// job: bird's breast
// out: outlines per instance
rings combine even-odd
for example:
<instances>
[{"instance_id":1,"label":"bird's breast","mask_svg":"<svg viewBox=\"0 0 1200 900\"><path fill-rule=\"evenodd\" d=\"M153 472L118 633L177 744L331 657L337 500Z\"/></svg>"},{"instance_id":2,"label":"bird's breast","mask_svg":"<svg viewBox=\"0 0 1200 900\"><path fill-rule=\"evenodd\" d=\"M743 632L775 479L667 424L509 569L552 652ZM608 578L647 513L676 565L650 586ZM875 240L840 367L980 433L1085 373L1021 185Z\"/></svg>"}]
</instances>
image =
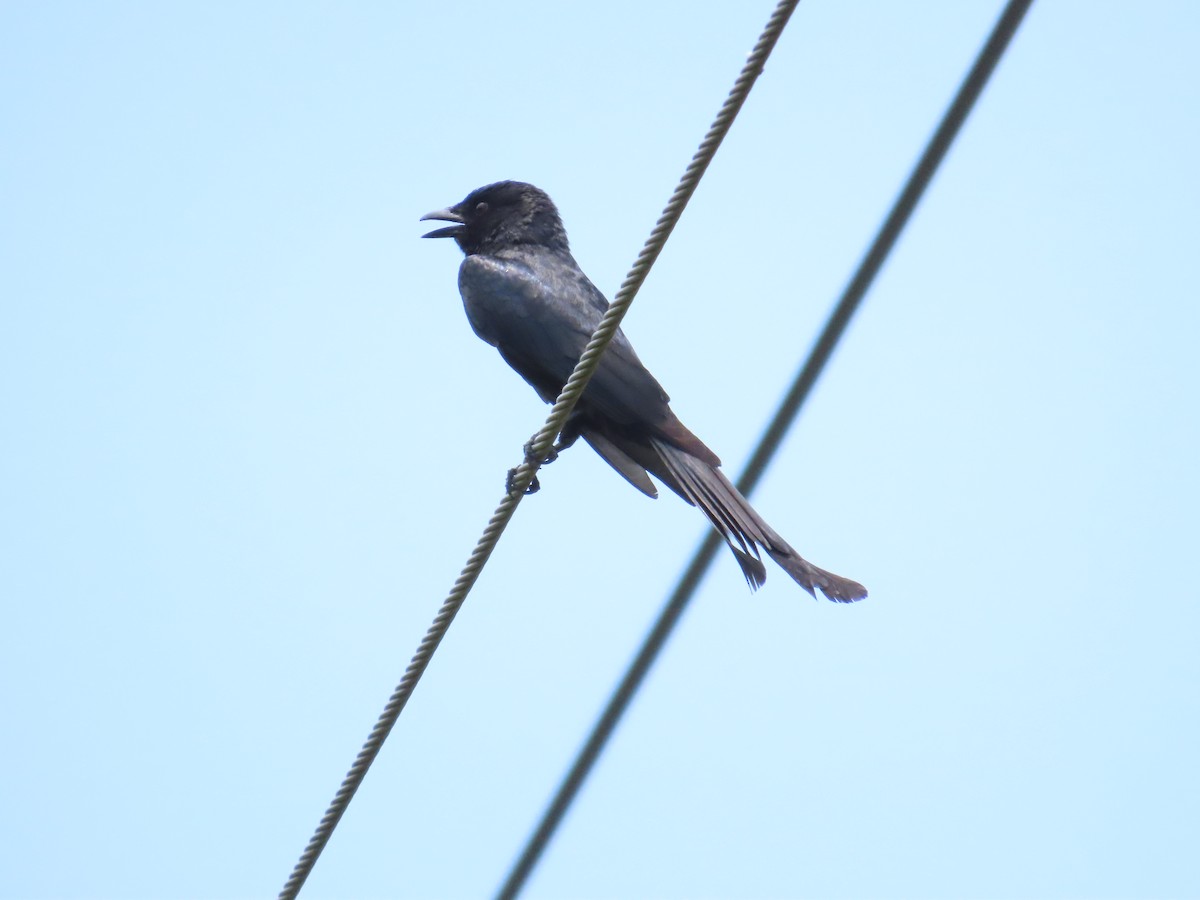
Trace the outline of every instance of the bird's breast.
<instances>
[{"instance_id":1,"label":"bird's breast","mask_svg":"<svg viewBox=\"0 0 1200 900\"><path fill-rule=\"evenodd\" d=\"M516 262L479 256L468 256L459 271L459 286L468 320L478 336L492 345L496 345L515 329L522 329L534 322L541 322L553 316L553 291L530 267Z\"/></svg>"}]
</instances>

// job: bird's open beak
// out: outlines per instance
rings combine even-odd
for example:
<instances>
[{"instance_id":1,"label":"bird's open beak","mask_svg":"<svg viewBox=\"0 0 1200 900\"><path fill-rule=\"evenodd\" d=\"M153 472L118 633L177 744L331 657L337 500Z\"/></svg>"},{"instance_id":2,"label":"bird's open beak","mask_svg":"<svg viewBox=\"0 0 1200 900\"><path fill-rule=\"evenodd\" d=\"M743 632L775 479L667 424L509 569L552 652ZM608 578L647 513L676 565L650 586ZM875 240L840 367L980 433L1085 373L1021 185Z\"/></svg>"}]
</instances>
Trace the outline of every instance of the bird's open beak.
<instances>
[{"instance_id":1,"label":"bird's open beak","mask_svg":"<svg viewBox=\"0 0 1200 900\"><path fill-rule=\"evenodd\" d=\"M429 213L421 217L421 221L429 220L448 221L457 224L431 231L423 235L424 238L435 238L458 237L466 233L465 221L462 215L451 208L447 208Z\"/></svg>"}]
</instances>

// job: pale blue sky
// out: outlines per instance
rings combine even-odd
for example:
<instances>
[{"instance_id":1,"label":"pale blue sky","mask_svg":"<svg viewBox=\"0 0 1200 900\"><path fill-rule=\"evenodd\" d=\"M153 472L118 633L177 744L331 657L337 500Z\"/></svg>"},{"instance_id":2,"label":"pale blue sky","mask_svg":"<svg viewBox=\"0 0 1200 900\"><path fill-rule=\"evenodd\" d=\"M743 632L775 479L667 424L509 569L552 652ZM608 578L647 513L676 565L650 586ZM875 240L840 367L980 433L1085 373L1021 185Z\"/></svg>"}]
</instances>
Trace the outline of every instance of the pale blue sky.
<instances>
[{"instance_id":1,"label":"pale blue sky","mask_svg":"<svg viewBox=\"0 0 1200 900\"><path fill-rule=\"evenodd\" d=\"M0 5L0 597L0 694L5 726L0 892L5 897L263 897L280 888L489 516L545 407L468 328L454 282L460 254L447 242L420 241L420 215L502 177L534 181L558 201L580 263L609 295L622 279L768 16L771 4L605 3L45 4ZM766 518L811 560L866 583L872 597L850 609L812 600L775 569L753 597L730 559L721 558L530 884L527 897L1200 897L1197 545L1197 212L1200 208L1200 5L1040 1L1033 9L754 500ZM688 424L737 472L999 11L999 2L851 3L805 0L626 321L626 330ZM543 492L525 502L305 888L304 897L481 897L494 890L704 529L703 519L672 496L648 502L581 445L543 474Z\"/></svg>"}]
</instances>

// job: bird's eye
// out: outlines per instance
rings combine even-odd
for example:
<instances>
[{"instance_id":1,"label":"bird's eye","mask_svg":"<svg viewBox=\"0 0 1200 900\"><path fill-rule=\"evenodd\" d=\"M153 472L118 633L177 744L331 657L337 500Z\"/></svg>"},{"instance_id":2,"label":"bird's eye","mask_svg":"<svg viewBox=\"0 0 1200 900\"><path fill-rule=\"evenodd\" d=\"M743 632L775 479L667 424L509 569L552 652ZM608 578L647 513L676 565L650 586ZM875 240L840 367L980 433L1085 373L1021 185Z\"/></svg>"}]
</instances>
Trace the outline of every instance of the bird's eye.
<instances>
[{"instance_id":1,"label":"bird's eye","mask_svg":"<svg viewBox=\"0 0 1200 900\"><path fill-rule=\"evenodd\" d=\"M488 204L482 201L476 204L475 209L476 213L482 214L488 212Z\"/></svg>"}]
</instances>

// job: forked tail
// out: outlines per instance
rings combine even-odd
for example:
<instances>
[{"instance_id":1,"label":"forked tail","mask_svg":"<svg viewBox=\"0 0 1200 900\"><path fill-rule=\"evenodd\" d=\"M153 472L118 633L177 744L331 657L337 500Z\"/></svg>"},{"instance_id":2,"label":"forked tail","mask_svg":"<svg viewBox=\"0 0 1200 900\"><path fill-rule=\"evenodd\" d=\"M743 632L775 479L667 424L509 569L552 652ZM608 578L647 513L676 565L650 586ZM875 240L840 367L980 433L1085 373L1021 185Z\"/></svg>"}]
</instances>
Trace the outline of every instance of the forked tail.
<instances>
[{"instance_id":1,"label":"forked tail","mask_svg":"<svg viewBox=\"0 0 1200 900\"><path fill-rule=\"evenodd\" d=\"M722 472L669 443L652 437L650 442L684 498L700 509L726 541L753 591L765 582L766 572L759 553L759 546L801 586L815 597L817 588L830 600L843 603L854 602L867 596L867 591L861 584L822 569L806 561L764 521Z\"/></svg>"}]
</instances>

